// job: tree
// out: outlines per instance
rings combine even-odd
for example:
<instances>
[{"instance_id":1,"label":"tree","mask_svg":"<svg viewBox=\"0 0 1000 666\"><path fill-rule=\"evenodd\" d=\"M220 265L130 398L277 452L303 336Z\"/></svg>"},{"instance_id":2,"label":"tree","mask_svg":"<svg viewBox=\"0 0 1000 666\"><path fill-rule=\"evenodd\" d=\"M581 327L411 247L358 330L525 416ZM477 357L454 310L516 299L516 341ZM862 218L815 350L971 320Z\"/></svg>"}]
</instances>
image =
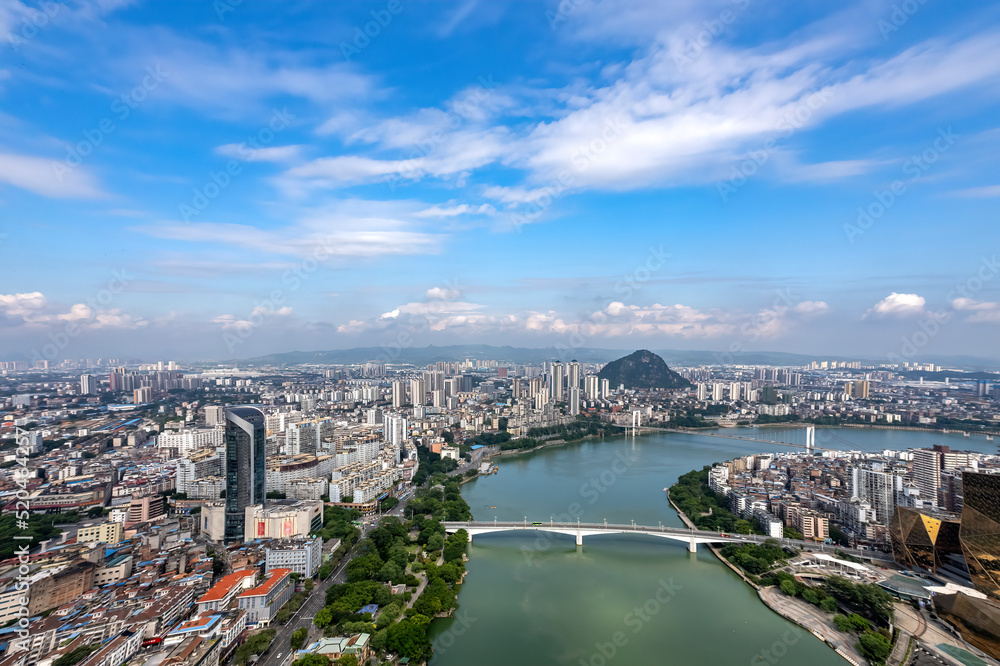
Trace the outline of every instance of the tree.
<instances>
[{"instance_id":1,"label":"tree","mask_svg":"<svg viewBox=\"0 0 1000 666\"><path fill-rule=\"evenodd\" d=\"M328 658L322 655L312 654L307 654L302 657L294 662L293 661L293 666L331 666Z\"/></svg>"},{"instance_id":2,"label":"tree","mask_svg":"<svg viewBox=\"0 0 1000 666\"><path fill-rule=\"evenodd\" d=\"M83 645L76 648L68 653L61 656L53 662L53 666L73 666L84 659L100 647L98 642L93 644Z\"/></svg>"},{"instance_id":3,"label":"tree","mask_svg":"<svg viewBox=\"0 0 1000 666\"><path fill-rule=\"evenodd\" d=\"M734 530L741 534L753 534L753 525L748 520L740 519L735 522Z\"/></svg>"},{"instance_id":4,"label":"tree","mask_svg":"<svg viewBox=\"0 0 1000 666\"><path fill-rule=\"evenodd\" d=\"M860 652L874 664L884 664L892 649L890 642L884 636L877 632L869 630L864 632L860 637L856 646Z\"/></svg>"},{"instance_id":5,"label":"tree","mask_svg":"<svg viewBox=\"0 0 1000 666\"><path fill-rule=\"evenodd\" d=\"M411 617L406 618L390 627L387 631L386 647L390 650L395 652L414 661L424 661L430 658L432 652L430 643L427 637L427 628L430 623L430 618L419 613Z\"/></svg>"},{"instance_id":6,"label":"tree","mask_svg":"<svg viewBox=\"0 0 1000 666\"><path fill-rule=\"evenodd\" d=\"M789 580L785 580L781 582L780 587L783 593L789 596L796 596L796 587L794 582Z\"/></svg>"},{"instance_id":7,"label":"tree","mask_svg":"<svg viewBox=\"0 0 1000 666\"><path fill-rule=\"evenodd\" d=\"M323 630L332 623L332 615L330 610L327 606L318 611L316 614L313 621L316 626Z\"/></svg>"},{"instance_id":8,"label":"tree","mask_svg":"<svg viewBox=\"0 0 1000 666\"><path fill-rule=\"evenodd\" d=\"M293 632L290 639L290 646L293 652L302 648L305 643L307 636L307 630L305 627L301 627Z\"/></svg>"},{"instance_id":9,"label":"tree","mask_svg":"<svg viewBox=\"0 0 1000 666\"><path fill-rule=\"evenodd\" d=\"M358 666L358 659L356 655L352 654L348 655L345 655L341 657L334 662L336 666Z\"/></svg>"},{"instance_id":10,"label":"tree","mask_svg":"<svg viewBox=\"0 0 1000 666\"><path fill-rule=\"evenodd\" d=\"M784 527L784 534L785 538L802 541L804 537L802 533L799 531L789 527Z\"/></svg>"},{"instance_id":11,"label":"tree","mask_svg":"<svg viewBox=\"0 0 1000 666\"><path fill-rule=\"evenodd\" d=\"M833 613L837 612L839 606L834 598L830 597L826 597L820 601L819 605L822 610L829 613Z\"/></svg>"}]
</instances>

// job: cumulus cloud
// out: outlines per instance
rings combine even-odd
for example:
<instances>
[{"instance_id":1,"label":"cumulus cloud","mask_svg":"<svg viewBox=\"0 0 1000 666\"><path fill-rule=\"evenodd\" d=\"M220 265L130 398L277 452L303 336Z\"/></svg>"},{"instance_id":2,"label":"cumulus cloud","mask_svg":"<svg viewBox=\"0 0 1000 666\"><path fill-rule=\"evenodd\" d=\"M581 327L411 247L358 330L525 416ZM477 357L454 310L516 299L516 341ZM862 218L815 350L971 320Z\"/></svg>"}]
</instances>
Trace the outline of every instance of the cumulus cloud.
<instances>
[{"instance_id":1,"label":"cumulus cloud","mask_svg":"<svg viewBox=\"0 0 1000 666\"><path fill-rule=\"evenodd\" d=\"M448 287L433 287L428 289L425 295L428 299L450 300L454 300L460 297L460 292L456 289Z\"/></svg>"},{"instance_id":2,"label":"cumulus cloud","mask_svg":"<svg viewBox=\"0 0 1000 666\"><path fill-rule=\"evenodd\" d=\"M891 294L877 303L865 313L864 318L873 317L900 317L917 316L923 314L925 310L926 299L916 294L909 294L893 292Z\"/></svg>"},{"instance_id":3,"label":"cumulus cloud","mask_svg":"<svg viewBox=\"0 0 1000 666\"><path fill-rule=\"evenodd\" d=\"M257 305L251 311L246 319L238 319L235 315L229 314L218 315L211 320L214 323L219 325L225 330L251 330L260 326L266 321L273 317L290 317L293 313L293 308L286 306L277 309L273 309L265 305Z\"/></svg>"},{"instance_id":4,"label":"cumulus cloud","mask_svg":"<svg viewBox=\"0 0 1000 666\"><path fill-rule=\"evenodd\" d=\"M0 315L8 326L15 327L21 326L50 327L61 325L74 324L83 329L135 329L148 325L148 321L142 318L136 318L118 308L99 309L83 303L74 304L66 308L50 303L41 291L15 294L0 294Z\"/></svg>"},{"instance_id":5,"label":"cumulus cloud","mask_svg":"<svg viewBox=\"0 0 1000 666\"><path fill-rule=\"evenodd\" d=\"M352 320L338 327L338 332L349 333L396 330L401 327L410 331L434 331L457 330L470 335L488 335L507 332L609 339L630 336L668 336L685 339L728 338L752 341L757 339L778 338L790 332L799 319L825 312L826 303L812 301L801 304L799 308L780 307L750 312L727 311L720 309L703 310L682 304L655 304L643 306L614 301L596 311L577 315L553 311L490 312L484 305L459 301L433 301L406 304L368 320ZM457 297L457 292L433 288L427 292L429 299L441 295Z\"/></svg>"}]
</instances>

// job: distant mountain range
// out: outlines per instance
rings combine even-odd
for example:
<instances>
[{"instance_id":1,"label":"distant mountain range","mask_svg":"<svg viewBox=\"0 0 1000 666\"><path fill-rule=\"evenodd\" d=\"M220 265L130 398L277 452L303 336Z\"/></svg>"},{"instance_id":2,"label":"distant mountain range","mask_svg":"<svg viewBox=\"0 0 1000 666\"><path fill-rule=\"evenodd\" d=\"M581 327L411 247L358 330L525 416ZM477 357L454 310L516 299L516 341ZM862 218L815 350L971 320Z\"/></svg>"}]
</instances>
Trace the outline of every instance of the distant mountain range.
<instances>
[{"instance_id":1,"label":"distant mountain range","mask_svg":"<svg viewBox=\"0 0 1000 666\"><path fill-rule=\"evenodd\" d=\"M628 389L671 389L691 386L690 382L668 367L661 357L647 350L639 350L629 355L612 361L602 368L598 375L600 379L607 379L611 387L622 385Z\"/></svg>"},{"instance_id":2,"label":"distant mountain range","mask_svg":"<svg viewBox=\"0 0 1000 666\"><path fill-rule=\"evenodd\" d=\"M511 363L528 364L559 360L564 362L574 360L586 363L606 363L621 357L631 350L595 348L582 348L570 349L554 347L531 348L483 345L450 345L391 349L376 347L360 347L340 350L300 351L271 354L253 358L228 361L243 366L287 366L305 364L321 364L335 365L371 362L422 365L439 361L480 360L488 359ZM690 366L720 364L777 365L803 365L815 360L854 360L880 362L875 359L839 356L824 356L776 352L725 352L678 350L652 350L670 366ZM918 360L973 370L1000 369L1000 360L964 356L947 357L927 356Z\"/></svg>"}]
</instances>

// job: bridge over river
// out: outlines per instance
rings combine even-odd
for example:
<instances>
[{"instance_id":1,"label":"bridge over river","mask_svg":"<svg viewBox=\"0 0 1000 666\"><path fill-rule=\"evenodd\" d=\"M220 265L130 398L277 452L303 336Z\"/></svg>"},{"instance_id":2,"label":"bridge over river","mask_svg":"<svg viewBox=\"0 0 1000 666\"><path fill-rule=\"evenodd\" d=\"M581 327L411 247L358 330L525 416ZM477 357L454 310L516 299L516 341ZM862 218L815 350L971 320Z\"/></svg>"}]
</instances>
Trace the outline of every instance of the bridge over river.
<instances>
[{"instance_id":1,"label":"bridge over river","mask_svg":"<svg viewBox=\"0 0 1000 666\"><path fill-rule=\"evenodd\" d=\"M666 526L646 526L634 524L590 523L571 523L550 521L544 522L531 522L526 519L520 522L512 521L451 521L442 523L449 534L464 529L470 534L470 542L475 535L504 532L527 531L556 533L575 537L577 546L582 546L585 537L613 534L639 534L687 543L689 551L696 552L698 543L762 543L770 537L759 535L749 535L713 532ZM832 553L839 551L858 557L892 562L892 556L886 553L848 549L816 542L787 539L778 539L781 545L802 549L817 550Z\"/></svg>"}]
</instances>

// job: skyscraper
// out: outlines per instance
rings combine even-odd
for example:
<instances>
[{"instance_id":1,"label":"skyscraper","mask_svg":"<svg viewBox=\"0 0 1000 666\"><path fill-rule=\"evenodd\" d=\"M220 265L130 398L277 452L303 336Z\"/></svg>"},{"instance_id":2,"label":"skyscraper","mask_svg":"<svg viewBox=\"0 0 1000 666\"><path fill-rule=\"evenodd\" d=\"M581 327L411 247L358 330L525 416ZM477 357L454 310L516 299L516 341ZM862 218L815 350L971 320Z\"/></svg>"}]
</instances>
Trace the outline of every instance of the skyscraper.
<instances>
[{"instance_id":1,"label":"skyscraper","mask_svg":"<svg viewBox=\"0 0 1000 666\"><path fill-rule=\"evenodd\" d=\"M903 489L903 476L888 472L855 466L850 468L851 475L850 484L851 496L870 503L875 512L877 521L886 525L892 518L895 513L899 494Z\"/></svg>"},{"instance_id":2,"label":"skyscraper","mask_svg":"<svg viewBox=\"0 0 1000 666\"><path fill-rule=\"evenodd\" d=\"M92 395L97 393L96 386L96 380L93 374L84 374L80 376L80 392L84 395Z\"/></svg>"},{"instance_id":3,"label":"skyscraper","mask_svg":"<svg viewBox=\"0 0 1000 666\"><path fill-rule=\"evenodd\" d=\"M933 449L917 449L913 451L913 478L922 498L930 501L936 506L938 502L938 490L941 485L941 473L942 465L941 460L944 449L951 450L947 447L942 448L936 445Z\"/></svg>"},{"instance_id":4,"label":"skyscraper","mask_svg":"<svg viewBox=\"0 0 1000 666\"><path fill-rule=\"evenodd\" d=\"M580 388L575 386L570 386L569 391L569 411L570 415L580 415Z\"/></svg>"},{"instance_id":5,"label":"skyscraper","mask_svg":"<svg viewBox=\"0 0 1000 666\"><path fill-rule=\"evenodd\" d=\"M264 415L260 410L252 407L233 407L225 409L226 480L225 542L242 540L244 534L245 510L247 506L264 503L266 492L265 484L266 472L266 440Z\"/></svg>"},{"instance_id":6,"label":"skyscraper","mask_svg":"<svg viewBox=\"0 0 1000 666\"><path fill-rule=\"evenodd\" d=\"M551 378L550 395L553 402L559 402L563 400L563 374L564 368L563 364L559 362L552 363L551 374Z\"/></svg>"},{"instance_id":7,"label":"skyscraper","mask_svg":"<svg viewBox=\"0 0 1000 666\"><path fill-rule=\"evenodd\" d=\"M424 405L426 404L426 396L427 388L423 379L411 379L410 384L411 402L413 406Z\"/></svg>"},{"instance_id":8,"label":"skyscraper","mask_svg":"<svg viewBox=\"0 0 1000 666\"><path fill-rule=\"evenodd\" d=\"M396 380L392 382L392 403L394 408L401 408L406 402L406 388L404 380Z\"/></svg>"},{"instance_id":9,"label":"skyscraper","mask_svg":"<svg viewBox=\"0 0 1000 666\"><path fill-rule=\"evenodd\" d=\"M575 360L568 363L568 387L571 389L580 386L580 364Z\"/></svg>"}]
</instances>

